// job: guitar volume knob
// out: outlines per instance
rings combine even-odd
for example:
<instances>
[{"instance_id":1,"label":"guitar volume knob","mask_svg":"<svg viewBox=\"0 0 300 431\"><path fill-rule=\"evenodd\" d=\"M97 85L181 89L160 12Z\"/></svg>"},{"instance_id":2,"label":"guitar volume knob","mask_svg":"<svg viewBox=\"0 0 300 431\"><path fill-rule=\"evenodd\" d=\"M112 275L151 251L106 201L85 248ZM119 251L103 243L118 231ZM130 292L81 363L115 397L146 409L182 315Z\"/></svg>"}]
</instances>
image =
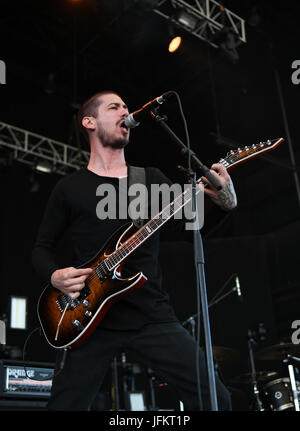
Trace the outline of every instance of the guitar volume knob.
<instances>
[{"instance_id":1,"label":"guitar volume knob","mask_svg":"<svg viewBox=\"0 0 300 431\"><path fill-rule=\"evenodd\" d=\"M72 321L73 326L80 331L82 331L84 328L82 324L79 320L76 319Z\"/></svg>"}]
</instances>

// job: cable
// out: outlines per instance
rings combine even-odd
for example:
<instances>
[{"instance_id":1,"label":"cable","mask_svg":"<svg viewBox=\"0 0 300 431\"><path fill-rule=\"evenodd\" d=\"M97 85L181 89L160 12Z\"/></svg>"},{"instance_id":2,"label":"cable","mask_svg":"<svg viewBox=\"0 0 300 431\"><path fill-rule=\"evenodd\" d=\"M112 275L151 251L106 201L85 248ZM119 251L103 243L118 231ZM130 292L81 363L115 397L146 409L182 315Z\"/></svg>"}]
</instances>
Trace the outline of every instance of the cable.
<instances>
[{"instance_id":1,"label":"cable","mask_svg":"<svg viewBox=\"0 0 300 431\"><path fill-rule=\"evenodd\" d=\"M24 343L23 349L23 353L22 357L23 361L25 363L25 359L27 343L35 332L40 331L40 335L42 335L42 329L41 327L37 327L29 333ZM64 366L65 361L67 352L67 349L62 349L64 350L62 358L60 362L59 368L57 372L54 371L53 377L56 377L62 370ZM48 378L44 379L40 379L32 378L28 375L26 365L24 364L23 365L26 377L31 380L38 381L47 381L50 379Z\"/></svg>"}]
</instances>

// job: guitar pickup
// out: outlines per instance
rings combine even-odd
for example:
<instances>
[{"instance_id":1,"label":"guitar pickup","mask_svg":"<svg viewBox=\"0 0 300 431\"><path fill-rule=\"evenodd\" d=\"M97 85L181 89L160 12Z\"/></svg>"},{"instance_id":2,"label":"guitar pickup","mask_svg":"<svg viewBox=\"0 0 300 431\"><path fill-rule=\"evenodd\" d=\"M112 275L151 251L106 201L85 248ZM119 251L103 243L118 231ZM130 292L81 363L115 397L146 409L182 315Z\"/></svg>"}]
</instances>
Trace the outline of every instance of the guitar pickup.
<instances>
[{"instance_id":1,"label":"guitar pickup","mask_svg":"<svg viewBox=\"0 0 300 431\"><path fill-rule=\"evenodd\" d=\"M91 292L91 291L86 284L85 285L81 291L80 292L80 296L79 294L78 300L79 302L85 299Z\"/></svg>"}]
</instances>

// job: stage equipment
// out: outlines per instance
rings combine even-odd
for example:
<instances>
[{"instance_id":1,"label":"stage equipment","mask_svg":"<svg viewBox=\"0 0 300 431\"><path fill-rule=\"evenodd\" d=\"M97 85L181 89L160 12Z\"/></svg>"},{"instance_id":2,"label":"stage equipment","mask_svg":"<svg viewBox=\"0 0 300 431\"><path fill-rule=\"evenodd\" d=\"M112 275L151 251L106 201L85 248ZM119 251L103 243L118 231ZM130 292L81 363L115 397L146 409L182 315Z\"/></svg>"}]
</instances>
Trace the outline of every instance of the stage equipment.
<instances>
[{"instance_id":1,"label":"stage equipment","mask_svg":"<svg viewBox=\"0 0 300 431\"><path fill-rule=\"evenodd\" d=\"M137 391L133 392L131 391L127 391L124 395L124 397L125 409L131 411L145 411L147 410L146 405L144 393L143 391Z\"/></svg>"},{"instance_id":2,"label":"stage equipment","mask_svg":"<svg viewBox=\"0 0 300 431\"><path fill-rule=\"evenodd\" d=\"M233 33L241 43L246 43L245 20L240 17L214 0L173 0L170 2L166 0L161 0L152 8L153 12L159 15L171 23L200 39L207 42L212 46L216 48L220 46L215 40L217 34L226 28Z\"/></svg>"},{"instance_id":3,"label":"stage equipment","mask_svg":"<svg viewBox=\"0 0 300 431\"><path fill-rule=\"evenodd\" d=\"M251 382L253 394L255 405L254 410L264 411L265 409L263 403L261 399L257 378L258 376L256 371L253 347L257 343L257 339L261 341L265 339L265 332L263 324L259 324L258 330L254 329L248 329L248 348L250 365L251 377Z\"/></svg>"},{"instance_id":4,"label":"stage equipment","mask_svg":"<svg viewBox=\"0 0 300 431\"><path fill-rule=\"evenodd\" d=\"M28 131L2 122L0 122L0 148L5 148L13 158L19 162L30 166L34 169L38 163L47 162L52 168L52 172L62 175L64 175L87 166L89 158L89 152L77 148Z\"/></svg>"},{"instance_id":5,"label":"stage equipment","mask_svg":"<svg viewBox=\"0 0 300 431\"><path fill-rule=\"evenodd\" d=\"M286 409L291 410L300 411L299 400L300 402L300 384L295 377L295 370L294 366L300 365L300 346L292 343L280 343L276 345L269 346L255 353L256 360L273 361L279 360L288 365L288 373L289 377L280 378L270 382L263 387L263 395L267 401L265 401L269 409L281 411Z\"/></svg>"},{"instance_id":6,"label":"stage equipment","mask_svg":"<svg viewBox=\"0 0 300 431\"><path fill-rule=\"evenodd\" d=\"M6 325L4 321L0 320L0 344L5 345L6 343Z\"/></svg>"},{"instance_id":7,"label":"stage equipment","mask_svg":"<svg viewBox=\"0 0 300 431\"><path fill-rule=\"evenodd\" d=\"M262 399L266 410L277 411L284 411L288 410L299 411L299 406L298 395L300 391L300 384L297 380L295 388L297 394L294 396L290 378L286 377L273 380L263 386L262 391ZM297 405L295 407L295 400Z\"/></svg>"},{"instance_id":8,"label":"stage equipment","mask_svg":"<svg viewBox=\"0 0 300 431\"><path fill-rule=\"evenodd\" d=\"M50 363L30 362L6 360L0 360L0 397L5 399L10 398L19 399L23 398L30 399L45 399L49 398L52 384L52 380L54 372L54 364Z\"/></svg>"},{"instance_id":9,"label":"stage equipment","mask_svg":"<svg viewBox=\"0 0 300 431\"><path fill-rule=\"evenodd\" d=\"M255 357L260 360L281 360L283 363L288 365L288 371L289 377L287 378L275 380L273 385L270 383L268 387L264 388L264 395L272 396L274 387L276 389L279 384L279 389L275 391L276 401L270 403L270 408L274 410L281 410L290 409L300 411L300 384L295 378L295 370L294 365L299 366L300 364L300 346L292 343L279 343L279 344L267 347L255 353Z\"/></svg>"},{"instance_id":10,"label":"stage equipment","mask_svg":"<svg viewBox=\"0 0 300 431\"><path fill-rule=\"evenodd\" d=\"M10 299L10 328L15 329L22 329L26 330L27 307L27 297L11 296Z\"/></svg>"},{"instance_id":11,"label":"stage equipment","mask_svg":"<svg viewBox=\"0 0 300 431\"><path fill-rule=\"evenodd\" d=\"M168 51L171 53L175 52L179 47L181 45L182 39L180 36L175 36L177 37L173 37L169 44Z\"/></svg>"}]
</instances>

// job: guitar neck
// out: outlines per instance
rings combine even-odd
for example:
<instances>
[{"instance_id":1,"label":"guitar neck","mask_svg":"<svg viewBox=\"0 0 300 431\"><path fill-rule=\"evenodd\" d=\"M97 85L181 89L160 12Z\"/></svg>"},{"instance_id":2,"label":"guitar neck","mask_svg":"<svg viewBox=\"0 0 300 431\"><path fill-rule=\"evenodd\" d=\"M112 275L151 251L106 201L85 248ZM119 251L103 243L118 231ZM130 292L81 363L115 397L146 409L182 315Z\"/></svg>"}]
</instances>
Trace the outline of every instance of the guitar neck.
<instances>
[{"instance_id":1,"label":"guitar neck","mask_svg":"<svg viewBox=\"0 0 300 431\"><path fill-rule=\"evenodd\" d=\"M158 230L182 208L192 199L192 188L188 187L182 194L178 196L159 213L142 227L130 238L106 259L106 265L110 271L117 266ZM201 191L197 186L196 193L197 194Z\"/></svg>"},{"instance_id":2,"label":"guitar neck","mask_svg":"<svg viewBox=\"0 0 300 431\"><path fill-rule=\"evenodd\" d=\"M154 218L149 221L130 238L109 256L105 260L107 268L110 271L117 266L160 228L172 217L192 199L192 188L188 187L182 194L177 197L159 213ZM246 161L274 149L285 140L282 138L276 138L278 139L269 140L265 142L261 142L248 147L239 148L234 151L232 150L223 158L217 162L221 164L228 170ZM200 188L196 187L196 194L200 193Z\"/></svg>"}]
</instances>

